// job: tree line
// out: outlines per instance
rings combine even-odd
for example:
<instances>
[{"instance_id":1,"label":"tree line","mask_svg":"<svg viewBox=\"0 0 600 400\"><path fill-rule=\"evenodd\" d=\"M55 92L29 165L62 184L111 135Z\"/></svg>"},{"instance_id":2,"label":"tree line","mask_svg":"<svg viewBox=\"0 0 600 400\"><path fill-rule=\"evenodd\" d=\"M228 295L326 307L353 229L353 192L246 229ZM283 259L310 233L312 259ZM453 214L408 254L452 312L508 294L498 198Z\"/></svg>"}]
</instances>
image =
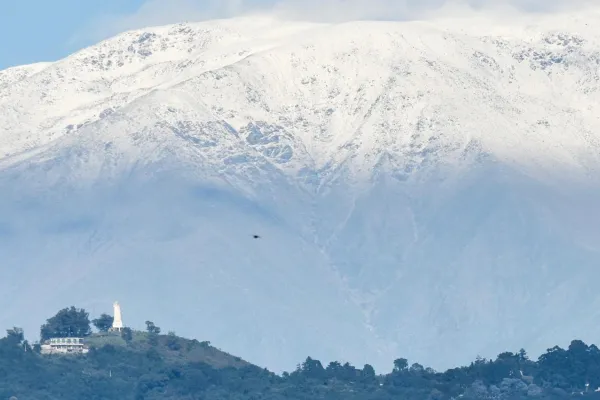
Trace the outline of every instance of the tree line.
<instances>
[{"instance_id":1,"label":"tree line","mask_svg":"<svg viewBox=\"0 0 600 400\"><path fill-rule=\"evenodd\" d=\"M0 398L53 399L186 399L273 399L330 399L371 400L406 399L440 400L463 399L556 399L579 398L600 399L600 349L576 339L566 349L556 346L549 349L536 360L530 359L525 350L501 353L493 359L478 359L466 366L439 372L401 357L394 360L392 372L379 374L368 364L360 368L347 363L332 362L326 365L310 356L293 371L277 375L265 369L245 363L233 363L238 359L211 347L210 343L180 338L172 333L164 335L154 323L147 321L145 333L129 331L129 337L121 331L125 346L116 346L109 344L91 348L87 355L78 357L44 357L26 342L22 328L11 328L0 342ZM40 328L40 338L77 336L86 337L93 336L91 325L99 332L107 332L112 325L112 317L105 314L91 321L86 311L72 307L60 311ZM144 336L144 346L132 342L133 334ZM206 354L205 359L192 358L189 354Z\"/></svg>"}]
</instances>

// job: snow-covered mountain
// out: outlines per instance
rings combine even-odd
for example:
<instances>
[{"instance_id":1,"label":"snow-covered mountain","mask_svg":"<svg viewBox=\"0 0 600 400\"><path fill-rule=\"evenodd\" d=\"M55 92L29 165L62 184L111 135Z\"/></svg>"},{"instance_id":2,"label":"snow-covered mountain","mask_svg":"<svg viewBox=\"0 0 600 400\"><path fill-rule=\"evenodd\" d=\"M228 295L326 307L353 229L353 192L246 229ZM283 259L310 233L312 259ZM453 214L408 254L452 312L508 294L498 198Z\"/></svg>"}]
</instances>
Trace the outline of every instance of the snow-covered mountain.
<instances>
[{"instance_id":1,"label":"snow-covered mountain","mask_svg":"<svg viewBox=\"0 0 600 400\"><path fill-rule=\"evenodd\" d=\"M114 299L122 303L125 323L140 328L148 318L164 329L205 340L269 368L289 370L308 355L328 361L334 359L388 369L398 356L440 369L522 346L535 353L577 337L596 342L600 336L598 281L600 271L600 12L590 11L500 22L486 17L405 22L305 23L257 16L153 28L125 33L59 61L0 70L0 303L0 326L22 325L34 337L38 325L60 307L76 304L96 313L109 311Z\"/></svg>"}]
</instances>

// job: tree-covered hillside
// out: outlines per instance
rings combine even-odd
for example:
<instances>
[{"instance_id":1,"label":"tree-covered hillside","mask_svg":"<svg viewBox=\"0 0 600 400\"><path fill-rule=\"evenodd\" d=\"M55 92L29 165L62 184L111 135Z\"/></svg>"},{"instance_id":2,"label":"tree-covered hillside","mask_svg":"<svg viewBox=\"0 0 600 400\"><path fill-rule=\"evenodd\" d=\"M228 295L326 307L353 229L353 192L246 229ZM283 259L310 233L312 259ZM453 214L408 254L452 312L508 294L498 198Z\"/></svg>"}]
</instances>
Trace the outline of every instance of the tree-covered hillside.
<instances>
[{"instance_id":1,"label":"tree-covered hillside","mask_svg":"<svg viewBox=\"0 0 600 400\"><path fill-rule=\"evenodd\" d=\"M50 400L169 399L178 400L211 399L344 399L369 400L414 399L434 400L455 399L558 399L576 398L600 399L600 359L600 350L575 339L567 349L551 348L536 361L530 360L525 351L501 353L495 360L479 359L464 367L438 372L402 358L396 359L390 373L379 374L368 364L359 369L351 365L332 362L325 366L319 361L309 357L292 372L277 375L212 347L209 342L183 339L172 333L163 335L154 323L147 321L147 332L135 332L127 329L119 333L106 332L106 323L99 323L98 333L87 332L88 316L84 311L73 308L62 310L41 327L41 338L67 334L70 325L78 326L90 351L84 355L41 355L39 345L32 346L25 340L23 331L18 328L8 329L6 337L0 339L0 399Z\"/></svg>"}]
</instances>

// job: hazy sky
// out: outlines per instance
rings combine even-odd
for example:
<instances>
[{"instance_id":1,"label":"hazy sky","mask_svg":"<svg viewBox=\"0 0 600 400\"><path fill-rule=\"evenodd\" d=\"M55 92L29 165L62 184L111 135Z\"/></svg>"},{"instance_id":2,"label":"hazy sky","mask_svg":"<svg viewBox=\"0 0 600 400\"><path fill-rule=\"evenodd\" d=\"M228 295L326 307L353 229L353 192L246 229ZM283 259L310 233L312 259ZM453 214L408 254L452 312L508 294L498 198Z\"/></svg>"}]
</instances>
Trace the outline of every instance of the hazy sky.
<instances>
[{"instance_id":1,"label":"hazy sky","mask_svg":"<svg viewBox=\"0 0 600 400\"><path fill-rule=\"evenodd\" d=\"M148 26L218 17L226 17L252 11L276 10L281 13L307 19L396 19L409 18L422 11L436 9L445 3L461 0L3 0L0 12L0 69L15 65L44 61L52 61L65 56L78 49L125 30ZM475 8L511 4L525 10L545 10L559 6L587 3L600 3L600 0L462 0Z\"/></svg>"},{"instance_id":2,"label":"hazy sky","mask_svg":"<svg viewBox=\"0 0 600 400\"><path fill-rule=\"evenodd\" d=\"M64 56L77 49L81 45L73 43L72 38L76 32L86 29L86 25L91 24L99 15L108 14L115 15L133 13L143 4L145 0L3 0L0 10L0 69L15 65L44 61L51 61Z\"/></svg>"}]
</instances>

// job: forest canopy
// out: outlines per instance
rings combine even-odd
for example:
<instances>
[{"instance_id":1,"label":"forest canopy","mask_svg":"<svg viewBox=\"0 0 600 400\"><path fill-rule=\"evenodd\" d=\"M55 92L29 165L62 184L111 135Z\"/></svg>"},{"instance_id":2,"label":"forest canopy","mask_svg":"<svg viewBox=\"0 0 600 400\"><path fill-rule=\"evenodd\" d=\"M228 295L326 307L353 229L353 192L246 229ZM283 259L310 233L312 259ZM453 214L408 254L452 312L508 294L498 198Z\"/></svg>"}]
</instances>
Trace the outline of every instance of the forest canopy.
<instances>
[{"instance_id":1,"label":"forest canopy","mask_svg":"<svg viewBox=\"0 0 600 400\"><path fill-rule=\"evenodd\" d=\"M477 359L469 365L440 372L398 356L390 367L391 372L378 374L371 365L356 367L348 363L332 362L324 366L319 360L308 357L291 372L278 375L210 346L210 342L184 339L171 332L165 335L153 322L148 321L146 331L107 332L109 316L103 315L93 321L98 332L92 332L88 313L84 310L71 307L61 310L40 328L41 339L74 336L84 337L89 353L79 355L43 355L38 344L31 346L26 340L22 329L13 326L0 341L0 399L131 399L230 399L342 399L371 400L404 399L442 400L459 399L556 399L579 398L600 399L600 349L576 339L565 349L557 346L549 349L536 360L531 360L525 350L501 353L494 359Z\"/></svg>"}]
</instances>

